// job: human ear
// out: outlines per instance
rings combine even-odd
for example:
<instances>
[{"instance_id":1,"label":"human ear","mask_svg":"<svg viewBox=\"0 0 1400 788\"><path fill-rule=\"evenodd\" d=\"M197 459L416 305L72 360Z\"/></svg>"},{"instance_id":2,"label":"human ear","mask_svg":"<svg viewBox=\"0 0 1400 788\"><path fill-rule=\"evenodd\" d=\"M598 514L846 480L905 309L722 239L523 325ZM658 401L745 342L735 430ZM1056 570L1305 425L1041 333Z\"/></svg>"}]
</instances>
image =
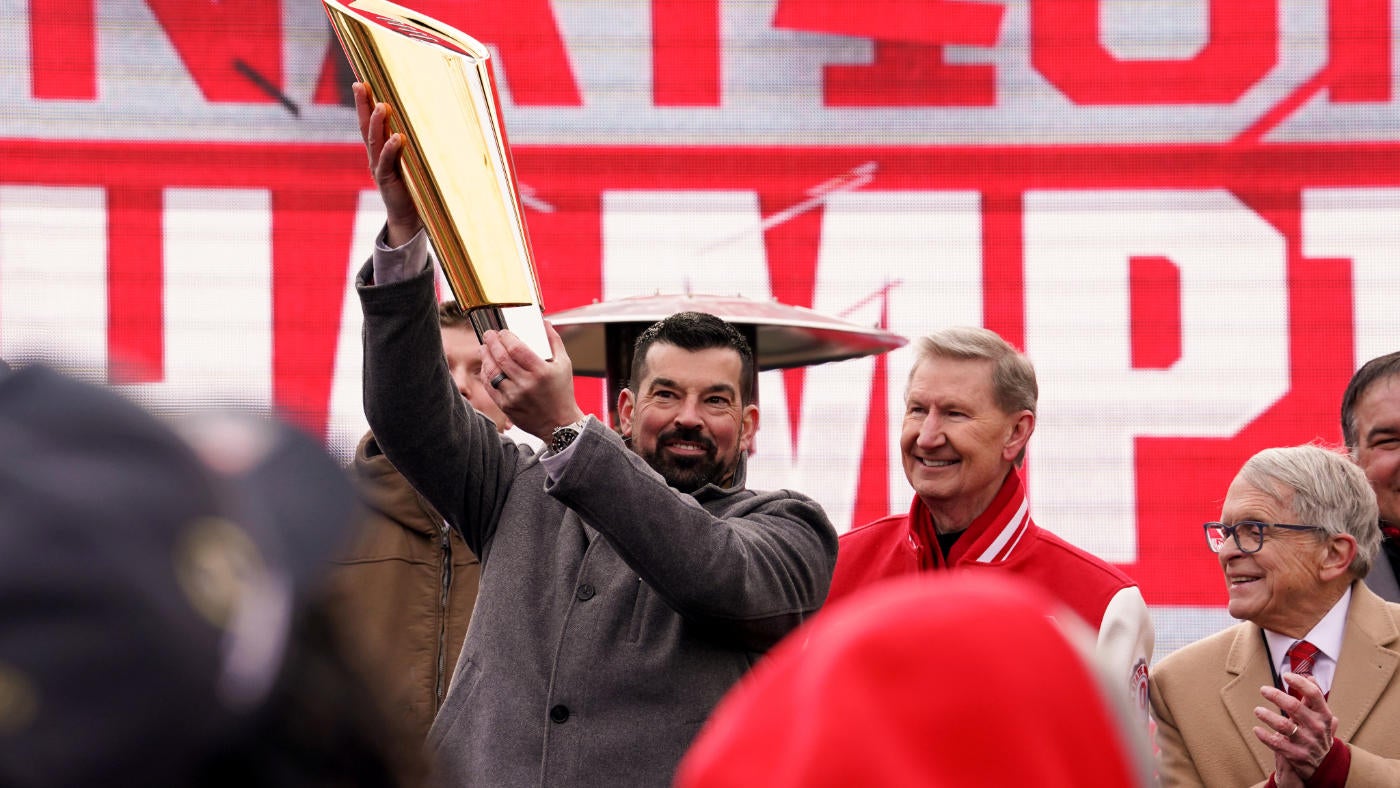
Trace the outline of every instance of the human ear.
<instances>
[{"instance_id":1,"label":"human ear","mask_svg":"<svg viewBox=\"0 0 1400 788\"><path fill-rule=\"evenodd\" d=\"M743 453L752 453L754 439L759 426L759 410L756 405L750 404L743 407L740 423L740 433L739 448Z\"/></svg>"},{"instance_id":2,"label":"human ear","mask_svg":"<svg viewBox=\"0 0 1400 788\"><path fill-rule=\"evenodd\" d=\"M1330 536L1324 547L1325 551L1319 573L1322 580L1331 580L1347 573L1357 552L1357 544L1353 536L1345 534Z\"/></svg>"},{"instance_id":3,"label":"human ear","mask_svg":"<svg viewBox=\"0 0 1400 788\"><path fill-rule=\"evenodd\" d=\"M1023 452L1034 430L1036 417L1031 410L1023 410L1017 413L1003 450L1003 459L1009 462L1014 462Z\"/></svg>"},{"instance_id":4,"label":"human ear","mask_svg":"<svg viewBox=\"0 0 1400 788\"><path fill-rule=\"evenodd\" d=\"M620 435L625 439L630 439L632 432L632 420L635 404L634 395L629 388L624 387L618 394L618 414Z\"/></svg>"}]
</instances>

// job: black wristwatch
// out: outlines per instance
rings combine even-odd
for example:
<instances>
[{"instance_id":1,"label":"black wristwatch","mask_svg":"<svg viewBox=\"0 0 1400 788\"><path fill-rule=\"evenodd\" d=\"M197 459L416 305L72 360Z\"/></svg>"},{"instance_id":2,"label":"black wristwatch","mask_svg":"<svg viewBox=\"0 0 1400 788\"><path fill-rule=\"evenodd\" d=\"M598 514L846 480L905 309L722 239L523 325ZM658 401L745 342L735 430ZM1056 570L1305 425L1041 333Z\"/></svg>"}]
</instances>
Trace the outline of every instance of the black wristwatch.
<instances>
[{"instance_id":1,"label":"black wristwatch","mask_svg":"<svg viewBox=\"0 0 1400 788\"><path fill-rule=\"evenodd\" d=\"M561 452L571 445L585 427L587 419L586 417L573 423L552 429L552 441L550 447L551 452L556 453Z\"/></svg>"}]
</instances>

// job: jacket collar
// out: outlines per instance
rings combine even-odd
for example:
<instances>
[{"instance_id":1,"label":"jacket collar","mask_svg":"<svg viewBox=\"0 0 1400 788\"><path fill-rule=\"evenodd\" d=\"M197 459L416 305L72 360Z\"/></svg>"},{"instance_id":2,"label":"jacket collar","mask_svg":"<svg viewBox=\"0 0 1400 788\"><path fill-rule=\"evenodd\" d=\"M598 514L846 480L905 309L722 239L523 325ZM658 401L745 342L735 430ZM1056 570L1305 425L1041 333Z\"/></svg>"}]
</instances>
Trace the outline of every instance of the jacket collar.
<instances>
[{"instance_id":1,"label":"jacket collar","mask_svg":"<svg viewBox=\"0 0 1400 788\"><path fill-rule=\"evenodd\" d=\"M1374 706L1382 692L1390 683L1400 666L1400 631L1385 602L1358 580L1352 584L1352 600L1343 637L1342 648L1328 701L1331 708L1341 721L1337 735L1344 740L1350 739Z\"/></svg>"},{"instance_id":2,"label":"jacket collar","mask_svg":"<svg viewBox=\"0 0 1400 788\"><path fill-rule=\"evenodd\" d=\"M985 564L990 565L1004 564L1024 551L1018 548L1029 545L1025 538L1035 526L1029 515L1029 506L1023 483L1018 472L1013 468L1007 475L995 498L963 533L950 551L947 565ZM930 514L922 500L916 494L910 509L911 530L923 540L938 566L943 564Z\"/></svg>"},{"instance_id":3,"label":"jacket collar","mask_svg":"<svg viewBox=\"0 0 1400 788\"><path fill-rule=\"evenodd\" d=\"M1272 683L1263 630L1250 622L1239 628L1226 656L1225 671L1232 676L1220 690L1220 697L1234 724L1235 733L1254 757L1263 774L1268 775L1274 771L1274 753L1251 732L1258 723L1253 714L1253 708L1265 704L1258 688Z\"/></svg>"},{"instance_id":4,"label":"jacket collar","mask_svg":"<svg viewBox=\"0 0 1400 788\"><path fill-rule=\"evenodd\" d=\"M741 452L738 461L733 477L729 486L723 487L713 483L707 483L692 494L695 499L702 503L707 501L725 497L745 490L746 476L747 455Z\"/></svg>"}]
</instances>

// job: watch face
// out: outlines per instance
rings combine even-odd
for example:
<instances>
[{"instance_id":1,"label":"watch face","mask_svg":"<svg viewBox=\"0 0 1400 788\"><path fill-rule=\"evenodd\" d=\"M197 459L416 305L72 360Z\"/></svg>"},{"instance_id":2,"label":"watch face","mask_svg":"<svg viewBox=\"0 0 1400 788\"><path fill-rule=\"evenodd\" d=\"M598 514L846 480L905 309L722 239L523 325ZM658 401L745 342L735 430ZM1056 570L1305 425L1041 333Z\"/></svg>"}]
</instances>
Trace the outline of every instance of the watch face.
<instances>
[{"instance_id":1,"label":"watch face","mask_svg":"<svg viewBox=\"0 0 1400 788\"><path fill-rule=\"evenodd\" d=\"M556 429L553 433L552 438L551 450L556 453L561 451L568 447L577 437L579 433L577 429L570 426Z\"/></svg>"}]
</instances>

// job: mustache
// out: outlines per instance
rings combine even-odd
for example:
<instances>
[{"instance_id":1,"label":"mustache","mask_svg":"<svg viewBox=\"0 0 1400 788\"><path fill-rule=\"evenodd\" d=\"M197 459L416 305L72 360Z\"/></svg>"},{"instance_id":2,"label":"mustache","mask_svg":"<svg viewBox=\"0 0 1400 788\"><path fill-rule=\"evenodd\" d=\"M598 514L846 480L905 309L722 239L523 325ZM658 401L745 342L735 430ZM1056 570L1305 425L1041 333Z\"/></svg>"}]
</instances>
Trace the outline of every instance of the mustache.
<instances>
[{"instance_id":1,"label":"mustache","mask_svg":"<svg viewBox=\"0 0 1400 788\"><path fill-rule=\"evenodd\" d=\"M659 433L657 440L659 445L675 441L690 443L702 446L707 451L715 451L715 445L713 441L704 435L700 428L676 428Z\"/></svg>"}]
</instances>

